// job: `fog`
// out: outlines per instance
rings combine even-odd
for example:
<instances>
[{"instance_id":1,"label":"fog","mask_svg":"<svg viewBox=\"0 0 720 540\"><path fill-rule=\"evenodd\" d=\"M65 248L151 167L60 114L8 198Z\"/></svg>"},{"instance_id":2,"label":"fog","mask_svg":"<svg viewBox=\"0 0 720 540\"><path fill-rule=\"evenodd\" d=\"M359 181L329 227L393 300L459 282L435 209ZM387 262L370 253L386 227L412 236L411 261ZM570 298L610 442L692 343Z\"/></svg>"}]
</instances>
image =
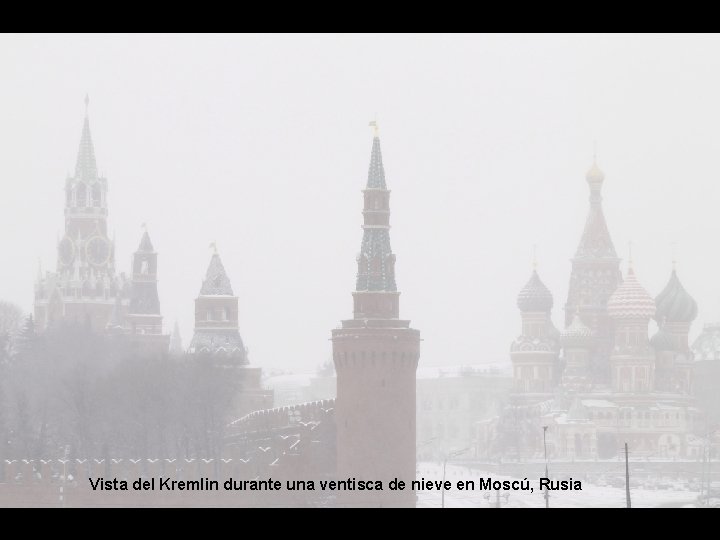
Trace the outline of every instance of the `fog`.
<instances>
[{"instance_id":1,"label":"fog","mask_svg":"<svg viewBox=\"0 0 720 540\"><path fill-rule=\"evenodd\" d=\"M63 488L71 505L440 506L448 506L545 506L542 492L507 486L524 478L570 482L550 495L553 506L624 506L627 499L623 452L628 448L634 501L639 506L720 504L707 461L720 456L720 327L702 332L704 324L720 321L720 286L716 251L720 106L720 35L107 35L4 35L0 44L0 505L64 506ZM245 493L233 499L157 494L153 498L98 499L97 485L112 491L120 480L169 477L176 481L237 480L240 487L271 474L284 481L346 481L345 490L393 478L423 481L406 492L340 493ZM600 187L604 214L625 281L620 284L613 255L602 251L602 226L587 233L591 244L577 261L571 307L576 318L568 330L564 315L572 264L588 215L598 217ZM109 238L115 241L115 268L133 282L114 281L99 226L107 202ZM86 134L81 168L75 164L87 114L101 179L94 173ZM447 478L480 480L480 488L467 496L438 484ZM652 301L667 284L674 266L686 291L673 280L661 301ZM166 338L177 321L184 348ZM389 188L391 249L386 243L387 194ZM586 176L594 162L604 172L604 180ZM158 324L154 250L163 327ZM545 284L554 297L550 325ZM59 245L67 230L78 239ZM42 484L31 496L22 487Z\"/></svg>"},{"instance_id":2,"label":"fog","mask_svg":"<svg viewBox=\"0 0 720 540\"><path fill-rule=\"evenodd\" d=\"M254 366L311 369L330 357L329 330L349 314L361 233L361 191L366 178L371 139L368 121L378 119L392 210L392 244L395 252L402 313L423 335L421 365L509 362L507 350L520 324L514 298L530 273L533 244L537 246L540 274L555 296L554 318L559 326L573 254L582 231L587 205L586 171L592 163L594 147L606 178L603 192L606 217L619 255L625 258L631 239L638 277L652 294L659 292L669 275L674 242L682 281L699 302L699 322L720 319L720 289L715 270L717 168L720 78L717 36L372 36L62 36L4 36L0 40L0 167L3 189L0 211L4 263L0 271L1 295L30 313L39 258L44 269L55 270L57 240L63 235L63 179L74 167L87 93L98 167L108 178L109 229L115 232L118 270L127 271L145 221L159 255L159 292L166 328L178 320L185 345L192 335L193 307L210 254L209 243L216 242L240 303L240 328Z\"/></svg>"}]
</instances>

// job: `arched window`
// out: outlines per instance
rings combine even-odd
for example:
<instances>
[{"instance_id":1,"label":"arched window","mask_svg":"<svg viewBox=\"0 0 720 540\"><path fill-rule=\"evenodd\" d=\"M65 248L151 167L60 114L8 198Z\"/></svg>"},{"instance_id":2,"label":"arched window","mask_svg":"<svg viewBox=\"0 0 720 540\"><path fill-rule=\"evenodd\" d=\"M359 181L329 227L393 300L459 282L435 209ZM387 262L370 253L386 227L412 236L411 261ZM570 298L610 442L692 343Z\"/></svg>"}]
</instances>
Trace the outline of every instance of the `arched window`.
<instances>
[{"instance_id":1,"label":"arched window","mask_svg":"<svg viewBox=\"0 0 720 540\"><path fill-rule=\"evenodd\" d=\"M92 189L92 205L95 207L100 207L101 205L101 190L99 185L95 184Z\"/></svg>"}]
</instances>

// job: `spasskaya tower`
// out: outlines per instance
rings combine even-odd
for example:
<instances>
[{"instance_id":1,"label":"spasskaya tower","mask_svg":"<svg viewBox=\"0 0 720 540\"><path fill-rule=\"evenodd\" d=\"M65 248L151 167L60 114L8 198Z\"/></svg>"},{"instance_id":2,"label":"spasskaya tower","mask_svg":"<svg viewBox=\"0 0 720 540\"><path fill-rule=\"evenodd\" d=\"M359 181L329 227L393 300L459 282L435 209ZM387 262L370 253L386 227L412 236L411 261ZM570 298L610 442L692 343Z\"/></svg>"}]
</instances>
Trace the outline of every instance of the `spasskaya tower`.
<instances>
[{"instance_id":1,"label":"spasskaya tower","mask_svg":"<svg viewBox=\"0 0 720 540\"><path fill-rule=\"evenodd\" d=\"M90 100L85 96L86 111L74 174L65 180L65 224L63 237L59 240L56 272L38 276L35 291L35 321L41 330L56 321L87 322L96 330L105 330L113 314L122 317L127 309L130 283L124 276L117 277L115 269L115 245L108 235L107 219L108 215L108 182L98 172L87 109Z\"/></svg>"}]
</instances>

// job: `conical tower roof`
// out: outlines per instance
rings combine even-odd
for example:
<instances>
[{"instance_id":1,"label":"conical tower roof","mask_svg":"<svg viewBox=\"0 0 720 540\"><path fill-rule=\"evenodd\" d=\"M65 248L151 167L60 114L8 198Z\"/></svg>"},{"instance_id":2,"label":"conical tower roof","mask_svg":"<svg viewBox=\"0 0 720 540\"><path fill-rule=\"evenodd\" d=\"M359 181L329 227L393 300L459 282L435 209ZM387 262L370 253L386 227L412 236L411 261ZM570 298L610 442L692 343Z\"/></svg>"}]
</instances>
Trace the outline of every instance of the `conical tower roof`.
<instances>
[{"instance_id":1,"label":"conical tower roof","mask_svg":"<svg viewBox=\"0 0 720 540\"><path fill-rule=\"evenodd\" d=\"M233 292L230 281L227 275L219 255L217 252L213 254L202 285L200 295L220 295L233 296Z\"/></svg>"},{"instance_id":2,"label":"conical tower roof","mask_svg":"<svg viewBox=\"0 0 720 540\"><path fill-rule=\"evenodd\" d=\"M93 142L90 129L89 116L87 112L87 107L89 103L89 99L87 95L85 99L86 110L76 164L75 173L75 178L87 181L92 181L98 179L98 174Z\"/></svg>"}]
</instances>

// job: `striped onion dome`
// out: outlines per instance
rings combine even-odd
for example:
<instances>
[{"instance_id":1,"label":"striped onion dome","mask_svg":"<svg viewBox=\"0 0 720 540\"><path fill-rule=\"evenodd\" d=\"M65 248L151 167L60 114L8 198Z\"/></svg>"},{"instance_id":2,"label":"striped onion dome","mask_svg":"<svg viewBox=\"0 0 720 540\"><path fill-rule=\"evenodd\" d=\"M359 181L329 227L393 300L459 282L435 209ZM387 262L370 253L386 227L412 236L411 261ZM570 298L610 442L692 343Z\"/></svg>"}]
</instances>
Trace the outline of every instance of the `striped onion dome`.
<instances>
[{"instance_id":1,"label":"striped onion dome","mask_svg":"<svg viewBox=\"0 0 720 540\"><path fill-rule=\"evenodd\" d=\"M607 310L610 317L614 319L651 319L655 314L656 309L654 300L638 281L631 266L628 271L623 283L618 287L608 301Z\"/></svg>"}]
</instances>

